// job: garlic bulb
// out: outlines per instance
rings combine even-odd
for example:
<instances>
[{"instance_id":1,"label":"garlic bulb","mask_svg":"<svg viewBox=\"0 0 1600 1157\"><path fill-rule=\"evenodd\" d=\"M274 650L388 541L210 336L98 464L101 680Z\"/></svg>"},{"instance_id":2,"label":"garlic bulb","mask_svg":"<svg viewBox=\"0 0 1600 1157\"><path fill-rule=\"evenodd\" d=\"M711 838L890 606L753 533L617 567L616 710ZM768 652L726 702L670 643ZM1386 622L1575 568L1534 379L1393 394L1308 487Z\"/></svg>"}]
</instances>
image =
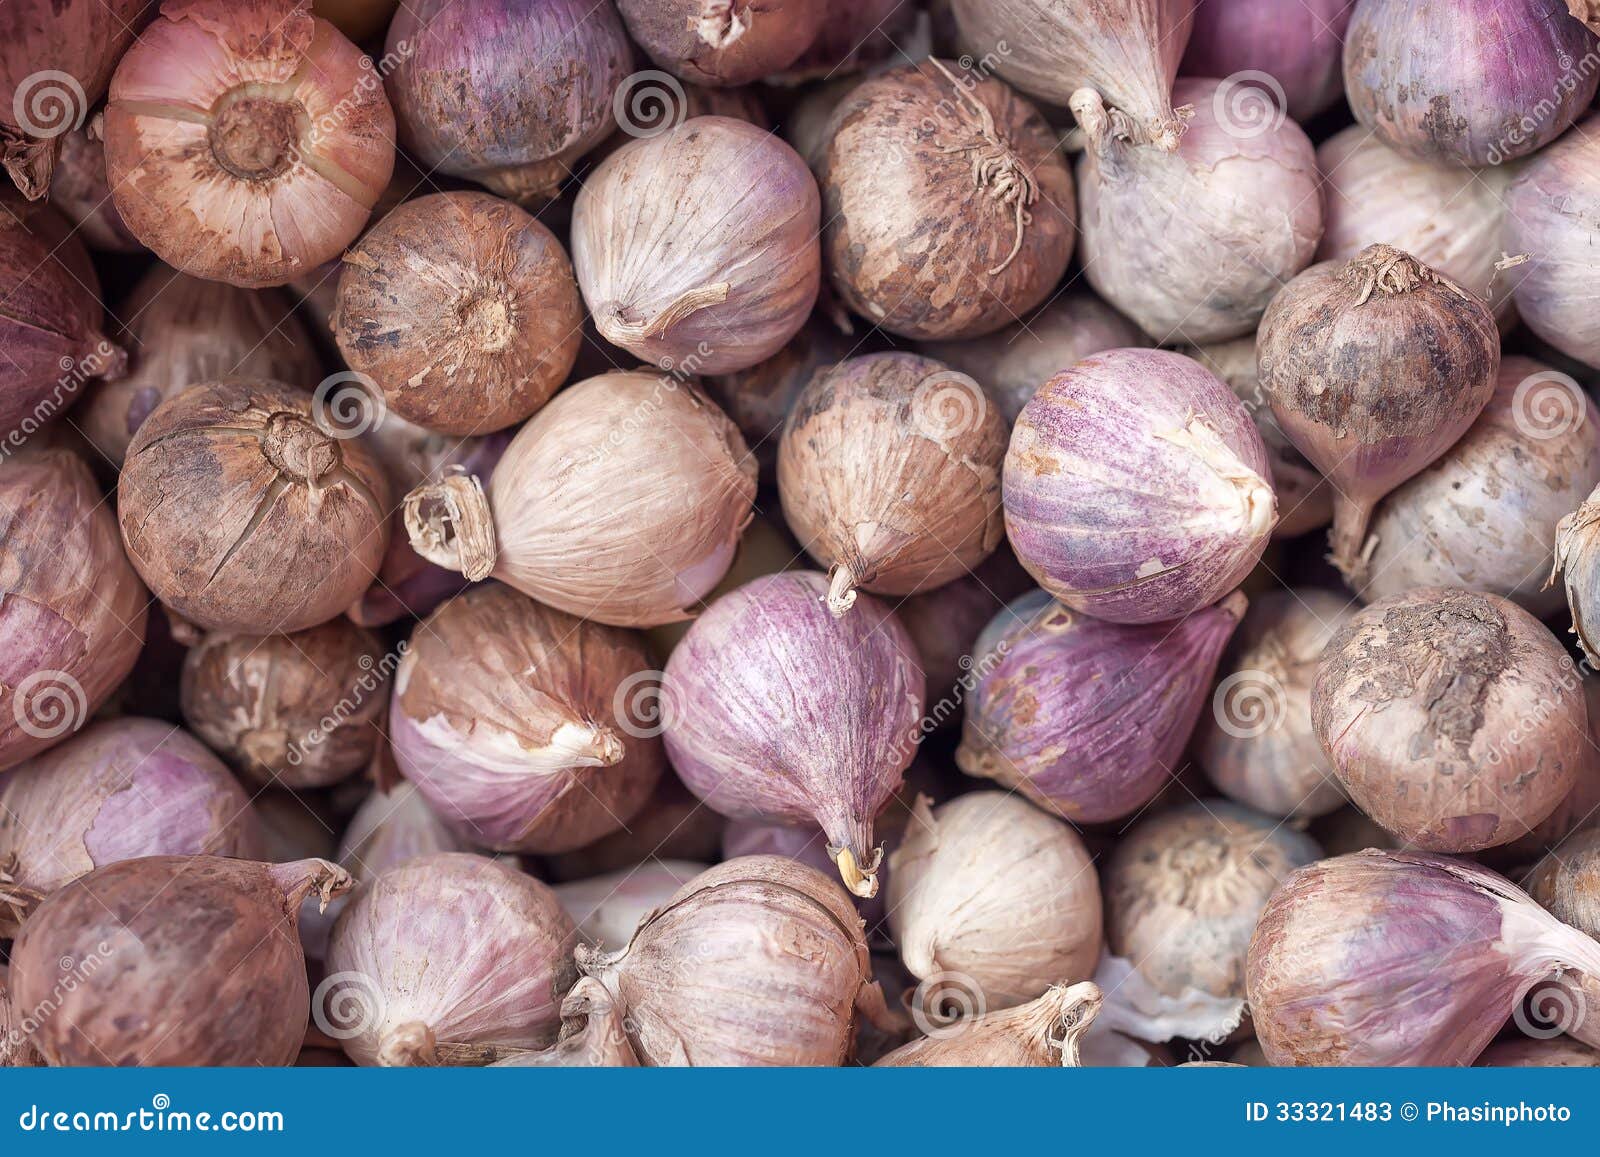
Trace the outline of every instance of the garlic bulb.
<instances>
[{"instance_id":1,"label":"garlic bulb","mask_svg":"<svg viewBox=\"0 0 1600 1157\"><path fill-rule=\"evenodd\" d=\"M1600 485L1575 510L1563 516L1556 526L1553 569L1549 580L1553 583L1558 575L1562 578L1572 622L1571 632L1577 636L1584 654L1591 664L1600 662L1600 606L1596 605L1600 597L1600 553L1596 549L1596 528L1600 521Z\"/></svg>"},{"instance_id":2,"label":"garlic bulb","mask_svg":"<svg viewBox=\"0 0 1600 1157\"><path fill-rule=\"evenodd\" d=\"M573 919L583 942L613 948L627 944L644 918L669 900L682 887L706 870L708 865L685 861L657 859L610 873L554 886L553 891L568 914Z\"/></svg>"},{"instance_id":3,"label":"garlic bulb","mask_svg":"<svg viewBox=\"0 0 1600 1157\"><path fill-rule=\"evenodd\" d=\"M890 928L907 969L926 986L949 974L959 975L984 1008L999 1011L1041 997L1052 985L1091 978L1101 951L1101 896L1094 865L1075 830L1012 794L984 791L967 794L933 809L921 797L900 846L889 857L888 911Z\"/></svg>"},{"instance_id":4,"label":"garlic bulb","mask_svg":"<svg viewBox=\"0 0 1600 1157\"><path fill-rule=\"evenodd\" d=\"M1054 987L1032 1002L1001 1011L987 1012L943 1026L934 1026L927 1035L900 1048L878 1061L878 1067L1080 1067L1080 1042L1104 1004L1101 991L1092 981Z\"/></svg>"},{"instance_id":5,"label":"garlic bulb","mask_svg":"<svg viewBox=\"0 0 1600 1157\"><path fill-rule=\"evenodd\" d=\"M561 1006L562 1025L558 1042L546 1050L515 1054L493 1063L490 1067L638 1067L639 1062L627 1037L621 1007L600 982L590 977L581 977L567 994Z\"/></svg>"},{"instance_id":6,"label":"garlic bulb","mask_svg":"<svg viewBox=\"0 0 1600 1157\"><path fill-rule=\"evenodd\" d=\"M617 7L632 37L657 65L690 82L712 85L739 85L759 80L790 66L817 37L827 14L827 0L618 0Z\"/></svg>"},{"instance_id":7,"label":"garlic bulb","mask_svg":"<svg viewBox=\"0 0 1600 1157\"><path fill-rule=\"evenodd\" d=\"M580 947L576 958L583 973L599 980L624 1009L629 1039L642 1064L653 1066L763 1066L840 1065L848 1057L856 1009L882 1008L882 995L873 982L862 923L844 891L817 870L781 857L753 856L728 861L701 874L643 922L625 948L611 953Z\"/></svg>"}]
</instances>

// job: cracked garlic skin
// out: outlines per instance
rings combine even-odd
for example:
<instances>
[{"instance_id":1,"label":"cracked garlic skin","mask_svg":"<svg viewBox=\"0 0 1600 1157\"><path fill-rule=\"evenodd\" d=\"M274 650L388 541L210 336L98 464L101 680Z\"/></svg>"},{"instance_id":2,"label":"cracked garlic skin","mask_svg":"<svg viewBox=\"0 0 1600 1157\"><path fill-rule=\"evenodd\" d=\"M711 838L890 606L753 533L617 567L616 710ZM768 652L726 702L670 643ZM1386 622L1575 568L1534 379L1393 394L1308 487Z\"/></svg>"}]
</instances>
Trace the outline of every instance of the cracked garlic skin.
<instances>
[{"instance_id":1,"label":"cracked garlic skin","mask_svg":"<svg viewBox=\"0 0 1600 1157\"><path fill-rule=\"evenodd\" d=\"M1511 842L1550 816L1584 775L1592 773L1595 757L1580 674L1553 634L1518 606L1497 596L1446 588L1423 588L1368 606L1343 626L1328 646L1312 689L1312 717L1316 732L1352 802L1408 846L1434 852L1467 853Z\"/></svg>"},{"instance_id":2,"label":"cracked garlic skin","mask_svg":"<svg viewBox=\"0 0 1600 1157\"><path fill-rule=\"evenodd\" d=\"M1005 524L1017 557L1042 587L1068 606L1112 623L1150 623L1176 619L1219 601L1251 572L1269 539L1278 511L1264 444L1245 407L1222 381L1194 360L1167 351L1130 349L1096 354L1055 375L1028 401L1014 427L1004 466Z\"/></svg>"},{"instance_id":3,"label":"cracked garlic skin","mask_svg":"<svg viewBox=\"0 0 1600 1157\"><path fill-rule=\"evenodd\" d=\"M823 194L824 248L835 293L857 314L899 336L925 340L977 337L994 332L1042 303L1062 278L1073 251L1075 202L1072 178L1050 127L1032 106L1001 81L964 72L957 63L930 59L867 79L844 96L832 115L818 175Z\"/></svg>"},{"instance_id":4,"label":"cracked garlic skin","mask_svg":"<svg viewBox=\"0 0 1600 1157\"><path fill-rule=\"evenodd\" d=\"M830 570L829 608L839 615L848 612L858 589L894 596L929 590L966 575L992 553L1004 535L1000 488L1006 441L1005 421L978 383L936 361L911 354L887 353L851 358L818 372L794 401L785 424L779 453L778 486L787 525L815 560Z\"/></svg>"},{"instance_id":5,"label":"cracked garlic skin","mask_svg":"<svg viewBox=\"0 0 1600 1157\"><path fill-rule=\"evenodd\" d=\"M184 618L206 629L285 634L335 618L373 582L388 543L389 488L380 464L359 439L338 437L322 424L308 393L280 383L230 379L194 388L163 403L141 427L131 446L119 482L119 516L127 554L154 595Z\"/></svg>"},{"instance_id":6,"label":"cracked garlic skin","mask_svg":"<svg viewBox=\"0 0 1600 1157\"><path fill-rule=\"evenodd\" d=\"M882 1067L973 1067L996 1068L1043 1067L1081 1067L1080 1043L1103 1005L1104 998L1098 986L1088 981L1053 987L1031 1002L1003 1010L991 1010L935 1028L929 1034L900 1047L875 1063Z\"/></svg>"},{"instance_id":7,"label":"cracked garlic skin","mask_svg":"<svg viewBox=\"0 0 1600 1157\"><path fill-rule=\"evenodd\" d=\"M558 1042L548 1049L517 1054L493 1063L492 1067L637 1067L640 1063L627 1037L623 1009L600 982L590 977L580 977L561 1005L562 1024Z\"/></svg>"},{"instance_id":8,"label":"cracked garlic skin","mask_svg":"<svg viewBox=\"0 0 1600 1157\"><path fill-rule=\"evenodd\" d=\"M889 857L888 912L893 938L911 976L925 982L956 973L974 988L987 1010L1008 1008L1040 997L1053 985L1092 977L1102 948L1102 897L1095 867L1075 830L1014 794L979 790L932 809L921 798L900 844Z\"/></svg>"},{"instance_id":9,"label":"cracked garlic skin","mask_svg":"<svg viewBox=\"0 0 1600 1157\"><path fill-rule=\"evenodd\" d=\"M618 0L617 7L632 37L657 66L695 84L717 86L738 85L758 81L793 64L815 40L828 14L828 0Z\"/></svg>"}]
</instances>

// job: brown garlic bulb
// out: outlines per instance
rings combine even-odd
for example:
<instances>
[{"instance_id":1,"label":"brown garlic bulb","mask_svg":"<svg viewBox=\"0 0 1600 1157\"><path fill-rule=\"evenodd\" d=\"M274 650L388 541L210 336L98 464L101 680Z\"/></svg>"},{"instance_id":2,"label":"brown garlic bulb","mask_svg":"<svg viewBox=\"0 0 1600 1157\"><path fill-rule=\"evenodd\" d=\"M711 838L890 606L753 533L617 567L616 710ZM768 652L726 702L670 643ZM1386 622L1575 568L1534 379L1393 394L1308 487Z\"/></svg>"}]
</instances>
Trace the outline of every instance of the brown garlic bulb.
<instances>
[{"instance_id":1,"label":"brown garlic bulb","mask_svg":"<svg viewBox=\"0 0 1600 1157\"><path fill-rule=\"evenodd\" d=\"M305 393L279 383L229 380L192 389L162 404L141 427L130 448L119 482L119 517L129 557L154 594L184 618L206 629L293 632L334 618L372 583L387 547L390 492L380 464L358 440L339 436Z\"/></svg>"},{"instance_id":2,"label":"brown garlic bulb","mask_svg":"<svg viewBox=\"0 0 1600 1157\"><path fill-rule=\"evenodd\" d=\"M642 1063L651 1066L839 1066L849 1055L855 1011L884 1008L881 992L873 981L862 921L839 885L812 867L777 856L747 856L727 861L701 874L643 922L626 948L612 953L580 947L576 955L581 971L598 979L625 1009L629 1040Z\"/></svg>"},{"instance_id":3,"label":"brown garlic bulb","mask_svg":"<svg viewBox=\"0 0 1600 1157\"><path fill-rule=\"evenodd\" d=\"M829 570L828 606L836 614L844 614L854 602L857 589L901 595L934 588L968 573L992 552L1005 534L1000 490L1007 440L1005 421L977 383L935 361L910 354L889 353L849 359L818 373L796 399L785 426L779 457L779 490L787 523L812 556Z\"/></svg>"},{"instance_id":4,"label":"brown garlic bulb","mask_svg":"<svg viewBox=\"0 0 1600 1157\"><path fill-rule=\"evenodd\" d=\"M884 1067L1080 1067L1080 1042L1104 1004L1101 989L1090 981L1055 987L1028 1004L933 1027L929 1034L896 1050L875 1063Z\"/></svg>"},{"instance_id":5,"label":"brown garlic bulb","mask_svg":"<svg viewBox=\"0 0 1600 1157\"><path fill-rule=\"evenodd\" d=\"M549 1049L518 1054L496 1062L490 1067L639 1067L639 1062L627 1038L622 1010L600 982L590 977L581 977L567 995L561 1006L562 1025L558 1042Z\"/></svg>"},{"instance_id":6,"label":"brown garlic bulb","mask_svg":"<svg viewBox=\"0 0 1600 1157\"><path fill-rule=\"evenodd\" d=\"M571 372L581 341L582 305L569 259L552 231L518 206L482 192L447 192L421 197L394 208L345 255L332 327L350 370L376 380L388 406L404 419L432 430L458 435L483 434L521 422L550 399Z\"/></svg>"},{"instance_id":7,"label":"brown garlic bulb","mask_svg":"<svg viewBox=\"0 0 1600 1157\"><path fill-rule=\"evenodd\" d=\"M975 337L997 330L1043 302L1065 273L1073 249L1075 202L1072 177L1044 117L1002 81L972 76L932 58L868 79L848 93L833 112L819 174L823 195L824 246L834 289L849 308L892 333L924 340Z\"/></svg>"},{"instance_id":8,"label":"brown garlic bulb","mask_svg":"<svg viewBox=\"0 0 1600 1157\"><path fill-rule=\"evenodd\" d=\"M399 656L387 654L378 637L342 618L293 634L261 637L220 632L208 635L185 655L181 687L182 709L189 726L247 779L258 784L303 789L333 785L367 766L383 737L381 725L388 698L388 682Z\"/></svg>"},{"instance_id":9,"label":"brown garlic bulb","mask_svg":"<svg viewBox=\"0 0 1600 1157\"><path fill-rule=\"evenodd\" d=\"M1095 868L1081 839L1071 827L1013 794L980 790L934 808L921 796L901 844L889 856L888 895L889 924L907 970L922 983L918 992L952 974L990 1011L1016 1006L1041 996L1054 984L1091 978L1101 952L1102 900Z\"/></svg>"}]
</instances>

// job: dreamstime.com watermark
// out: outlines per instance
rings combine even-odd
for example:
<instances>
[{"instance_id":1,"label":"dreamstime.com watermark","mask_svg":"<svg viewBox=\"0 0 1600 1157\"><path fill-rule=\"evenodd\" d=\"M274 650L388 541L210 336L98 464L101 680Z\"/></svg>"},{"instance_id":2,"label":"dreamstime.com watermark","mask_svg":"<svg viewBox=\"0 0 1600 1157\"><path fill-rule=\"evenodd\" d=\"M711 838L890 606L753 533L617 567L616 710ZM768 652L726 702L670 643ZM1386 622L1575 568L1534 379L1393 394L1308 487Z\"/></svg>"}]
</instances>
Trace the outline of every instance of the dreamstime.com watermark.
<instances>
[{"instance_id":1,"label":"dreamstime.com watermark","mask_svg":"<svg viewBox=\"0 0 1600 1157\"><path fill-rule=\"evenodd\" d=\"M59 1010L65 998L75 992L80 985L88 981L113 956L113 948L105 941L99 941L92 953L80 959L65 956L58 961L58 975L49 995L29 1008L16 1008L13 1024L4 1041L5 1048L0 1049L0 1055L13 1055L20 1051Z\"/></svg>"},{"instance_id":2,"label":"dreamstime.com watermark","mask_svg":"<svg viewBox=\"0 0 1600 1157\"><path fill-rule=\"evenodd\" d=\"M409 643L403 640L376 661L369 655L362 655L358 660L360 673L337 703L319 719L313 728L287 746L286 759L291 766L299 766L307 756L330 737L336 730L364 711L374 695L386 694L394 672L409 650Z\"/></svg>"},{"instance_id":3,"label":"dreamstime.com watermark","mask_svg":"<svg viewBox=\"0 0 1600 1157\"><path fill-rule=\"evenodd\" d=\"M967 697L1011 652L1009 641L1002 640L977 660L969 655L962 655L958 661L960 672L951 691L928 709L912 730L910 738L913 745L917 745L960 712Z\"/></svg>"},{"instance_id":4,"label":"dreamstime.com watermark","mask_svg":"<svg viewBox=\"0 0 1600 1157\"><path fill-rule=\"evenodd\" d=\"M18 1116L18 1128L25 1133L115 1133L141 1132L175 1133L204 1132L241 1133L281 1133L286 1131L284 1113L276 1110L225 1110L221 1112L172 1110L170 1096L158 1092L151 1099L150 1106L126 1111L98 1110L65 1110L32 1104Z\"/></svg>"}]
</instances>

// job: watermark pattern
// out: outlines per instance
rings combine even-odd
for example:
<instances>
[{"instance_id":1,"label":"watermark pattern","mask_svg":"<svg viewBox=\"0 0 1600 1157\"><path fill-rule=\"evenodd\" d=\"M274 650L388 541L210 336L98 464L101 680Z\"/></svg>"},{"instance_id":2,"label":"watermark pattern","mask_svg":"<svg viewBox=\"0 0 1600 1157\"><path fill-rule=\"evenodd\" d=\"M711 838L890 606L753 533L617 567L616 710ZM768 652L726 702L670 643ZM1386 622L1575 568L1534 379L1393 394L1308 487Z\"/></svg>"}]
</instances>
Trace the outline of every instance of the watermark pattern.
<instances>
[{"instance_id":1,"label":"watermark pattern","mask_svg":"<svg viewBox=\"0 0 1600 1157\"><path fill-rule=\"evenodd\" d=\"M1486 163L1493 168L1528 151L1522 147L1535 141L1543 127L1564 110L1570 110L1572 100L1600 67L1600 55L1591 50L1575 61L1570 56L1562 56L1557 62L1562 71L1551 84L1550 93L1514 122L1505 134L1489 147Z\"/></svg>"},{"instance_id":2,"label":"watermark pattern","mask_svg":"<svg viewBox=\"0 0 1600 1157\"><path fill-rule=\"evenodd\" d=\"M644 70L632 74L622 81L613 95L613 115L620 129L629 136L646 139L674 130L688 118L688 99L682 84L668 73L657 70Z\"/></svg>"},{"instance_id":3,"label":"watermark pattern","mask_svg":"<svg viewBox=\"0 0 1600 1157\"><path fill-rule=\"evenodd\" d=\"M363 712L374 697L385 692L397 667L409 650L409 642L402 640L378 661L364 654L357 661L361 671L347 691L326 715L320 718L315 727L287 746L286 759L291 766L299 766L307 756L350 720Z\"/></svg>"},{"instance_id":4,"label":"watermark pattern","mask_svg":"<svg viewBox=\"0 0 1600 1157\"><path fill-rule=\"evenodd\" d=\"M387 1000L380 986L366 973L348 970L330 974L319 983L312 995L311 1005L313 1021L318 1030L334 1040L344 1041L374 1031L383 1025L387 1017Z\"/></svg>"},{"instance_id":5,"label":"watermark pattern","mask_svg":"<svg viewBox=\"0 0 1600 1157\"><path fill-rule=\"evenodd\" d=\"M1231 674L1218 684L1212 699L1213 714L1218 727L1227 734L1237 739L1253 739L1278 728L1288 715L1287 693L1281 681L1270 673L1249 668Z\"/></svg>"},{"instance_id":6,"label":"watermark pattern","mask_svg":"<svg viewBox=\"0 0 1600 1157\"><path fill-rule=\"evenodd\" d=\"M1576 986L1565 982L1559 975L1537 983L1516 1007L1512 1019L1518 1029L1532 1039L1548 1040L1580 1028L1585 1020L1586 1004L1582 991Z\"/></svg>"},{"instance_id":7,"label":"watermark pattern","mask_svg":"<svg viewBox=\"0 0 1600 1157\"><path fill-rule=\"evenodd\" d=\"M921 435L940 443L979 428L987 414L988 402L984 389L972 378L952 369L930 375L917 385L910 402L910 415L913 426Z\"/></svg>"},{"instance_id":8,"label":"watermark pattern","mask_svg":"<svg viewBox=\"0 0 1600 1157\"><path fill-rule=\"evenodd\" d=\"M359 109L370 104L382 91L386 78L414 55L417 41L398 39L376 62L371 56L363 55L359 63L363 73L336 104L322 113L306 127L296 145L297 161L303 160L304 153L314 153L327 140Z\"/></svg>"},{"instance_id":9,"label":"watermark pattern","mask_svg":"<svg viewBox=\"0 0 1600 1157\"><path fill-rule=\"evenodd\" d=\"M90 380L105 373L118 358L120 351L108 341L102 340L92 351L78 358L63 356L57 364L62 372L50 393L41 398L28 413L24 414L16 427L6 432L0 440L0 462L22 449L30 438L75 401L81 388Z\"/></svg>"},{"instance_id":10,"label":"watermark pattern","mask_svg":"<svg viewBox=\"0 0 1600 1157\"><path fill-rule=\"evenodd\" d=\"M1535 440L1549 440L1569 434L1581 428L1587 416L1587 404L1583 388L1570 376L1555 370L1546 370L1528 376L1519 383L1513 395L1512 414L1514 424L1520 433Z\"/></svg>"},{"instance_id":11,"label":"watermark pattern","mask_svg":"<svg viewBox=\"0 0 1600 1157\"><path fill-rule=\"evenodd\" d=\"M1287 97L1281 83L1270 74L1259 70L1243 70L1223 79L1213 96L1213 116L1225 133L1236 139L1252 139L1281 128L1286 118Z\"/></svg>"},{"instance_id":12,"label":"watermark pattern","mask_svg":"<svg viewBox=\"0 0 1600 1157\"><path fill-rule=\"evenodd\" d=\"M673 724L679 716L678 704L663 682L664 672L657 670L643 670L632 674L620 682L614 693L612 708L618 727L631 737L642 739L659 736Z\"/></svg>"},{"instance_id":13,"label":"watermark pattern","mask_svg":"<svg viewBox=\"0 0 1600 1157\"><path fill-rule=\"evenodd\" d=\"M79 986L87 982L113 955L113 949L107 941L99 941L93 951L79 960L67 955L57 961L58 974L50 994L27 1009L15 1008L12 1026L0 1051L0 1056L12 1054L23 1047L59 1010L65 997L76 991Z\"/></svg>"},{"instance_id":14,"label":"watermark pattern","mask_svg":"<svg viewBox=\"0 0 1600 1157\"><path fill-rule=\"evenodd\" d=\"M910 1013L917 1028L927 1037L941 1039L957 1036L967 1030L972 1021L986 1012L986 999L978 982L968 975L957 972L939 971L923 979L909 997Z\"/></svg>"},{"instance_id":15,"label":"watermark pattern","mask_svg":"<svg viewBox=\"0 0 1600 1157\"><path fill-rule=\"evenodd\" d=\"M158 1093L151 1098L150 1107L121 1112L102 1110L57 1110L32 1104L18 1116L18 1127L24 1132L94 1133L157 1132L161 1133L218 1132L260 1132L281 1133L285 1131L285 1117L281 1111L225 1110L219 1113L172 1110L170 1095Z\"/></svg>"},{"instance_id":16,"label":"watermark pattern","mask_svg":"<svg viewBox=\"0 0 1600 1157\"><path fill-rule=\"evenodd\" d=\"M68 73L56 70L42 70L28 75L17 86L14 93L12 109L14 121L23 132L34 138L51 139L82 128L88 114L88 103L84 89L78 80Z\"/></svg>"},{"instance_id":17,"label":"watermark pattern","mask_svg":"<svg viewBox=\"0 0 1600 1157\"><path fill-rule=\"evenodd\" d=\"M64 671L49 669L31 672L12 689L13 716L17 725L25 734L37 739L52 740L78 730L88 718L88 706L86 694L78 679Z\"/></svg>"},{"instance_id":18,"label":"watermark pattern","mask_svg":"<svg viewBox=\"0 0 1600 1157\"><path fill-rule=\"evenodd\" d=\"M962 655L957 663L961 671L951 692L929 707L913 730L910 740L915 747L960 712L969 694L1010 654L1010 643L1001 639L995 646L976 661L971 655Z\"/></svg>"},{"instance_id":19,"label":"watermark pattern","mask_svg":"<svg viewBox=\"0 0 1600 1157\"><path fill-rule=\"evenodd\" d=\"M342 440L354 438L380 427L388 413L382 390L371 377L363 373L348 370L332 374L319 383L313 392L312 402L314 419L319 427L331 436Z\"/></svg>"}]
</instances>

